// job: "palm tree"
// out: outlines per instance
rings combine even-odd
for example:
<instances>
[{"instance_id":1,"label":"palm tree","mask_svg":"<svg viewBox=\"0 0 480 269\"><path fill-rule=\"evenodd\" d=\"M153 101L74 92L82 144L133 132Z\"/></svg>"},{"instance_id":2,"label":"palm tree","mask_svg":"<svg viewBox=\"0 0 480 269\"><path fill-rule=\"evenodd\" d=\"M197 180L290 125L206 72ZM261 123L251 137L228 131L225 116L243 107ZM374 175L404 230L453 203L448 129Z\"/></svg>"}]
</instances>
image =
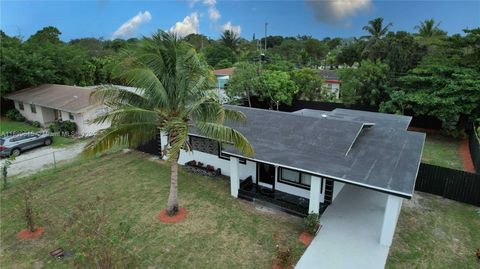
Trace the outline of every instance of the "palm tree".
<instances>
[{"instance_id":1,"label":"palm tree","mask_svg":"<svg viewBox=\"0 0 480 269\"><path fill-rule=\"evenodd\" d=\"M143 38L136 49L126 52L123 58L113 70L115 77L136 90L109 86L103 87L94 92L93 97L101 101L109 107L109 112L96 118L93 122L98 123L110 122L112 126L97 134L96 139L87 145L86 153L96 153L110 148L115 145L126 144L130 147L135 147L155 137L158 128L167 135L168 143L165 153L171 166L170 191L166 210L170 216L177 213L179 207L178 198L178 160L181 149L191 150L188 140L189 130L194 126L198 132L206 137L226 143L231 143L244 154L250 156L254 154L253 148L244 136L236 130L224 125L225 120L236 121L245 120L244 114L234 110L225 109L218 101L218 97L214 93L212 85L212 76L207 64L199 59L194 49L184 41L180 41L174 34L159 31L150 38Z\"/></svg>"},{"instance_id":2,"label":"palm tree","mask_svg":"<svg viewBox=\"0 0 480 269\"><path fill-rule=\"evenodd\" d=\"M367 25L362 28L370 34L369 39L373 38L376 39L380 39L388 33L389 28L394 25L391 23L389 23L385 26L383 26L383 23L384 19L382 18L377 18L369 21Z\"/></svg>"},{"instance_id":3,"label":"palm tree","mask_svg":"<svg viewBox=\"0 0 480 269\"><path fill-rule=\"evenodd\" d=\"M381 45L383 37L387 34L389 29L393 24L389 23L383 27L384 18L378 18L369 21L367 25L362 28L366 31L371 35L365 37L369 38L366 44L362 53L364 56L369 58L372 60L379 58L379 53L376 49L377 45Z\"/></svg>"},{"instance_id":4,"label":"palm tree","mask_svg":"<svg viewBox=\"0 0 480 269\"><path fill-rule=\"evenodd\" d=\"M237 33L231 30L226 30L222 33L221 38L221 40L223 44L227 47L228 47L234 51L237 49L240 39Z\"/></svg>"},{"instance_id":5,"label":"palm tree","mask_svg":"<svg viewBox=\"0 0 480 269\"><path fill-rule=\"evenodd\" d=\"M440 23L436 23L434 19L432 18L433 19L428 19L421 22L414 29L418 30L418 35L425 38L429 38L437 36L440 36L445 34L445 32L440 29L439 28Z\"/></svg>"}]
</instances>

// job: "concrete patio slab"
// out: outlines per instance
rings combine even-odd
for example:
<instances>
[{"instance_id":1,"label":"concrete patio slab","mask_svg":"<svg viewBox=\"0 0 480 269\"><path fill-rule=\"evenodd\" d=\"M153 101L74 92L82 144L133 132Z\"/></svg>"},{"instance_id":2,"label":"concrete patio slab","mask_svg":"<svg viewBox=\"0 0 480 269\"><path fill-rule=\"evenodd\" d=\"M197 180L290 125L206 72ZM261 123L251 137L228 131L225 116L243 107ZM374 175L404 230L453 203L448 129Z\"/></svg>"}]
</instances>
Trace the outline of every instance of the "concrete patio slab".
<instances>
[{"instance_id":1,"label":"concrete patio slab","mask_svg":"<svg viewBox=\"0 0 480 269\"><path fill-rule=\"evenodd\" d=\"M338 195L334 201L326 210L322 216L320 221L323 226L314 239L297 264L295 268L300 269L326 268L339 269L349 269L353 268L360 269L371 269L384 268L389 251L389 247L381 245L379 241L382 228L382 224L387 197L386 194L347 184Z\"/></svg>"}]
</instances>

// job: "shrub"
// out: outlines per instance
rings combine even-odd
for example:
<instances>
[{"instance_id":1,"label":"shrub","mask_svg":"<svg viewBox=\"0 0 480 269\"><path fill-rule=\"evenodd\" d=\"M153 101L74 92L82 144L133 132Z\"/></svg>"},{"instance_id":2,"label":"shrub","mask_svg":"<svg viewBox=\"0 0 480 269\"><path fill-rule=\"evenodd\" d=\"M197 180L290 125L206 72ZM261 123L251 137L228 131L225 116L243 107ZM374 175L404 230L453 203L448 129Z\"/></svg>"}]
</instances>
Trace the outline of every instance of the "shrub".
<instances>
[{"instance_id":1,"label":"shrub","mask_svg":"<svg viewBox=\"0 0 480 269\"><path fill-rule=\"evenodd\" d=\"M319 222L319 215L315 213L310 213L305 219L305 227L306 231L313 235L315 234L318 228Z\"/></svg>"},{"instance_id":2,"label":"shrub","mask_svg":"<svg viewBox=\"0 0 480 269\"><path fill-rule=\"evenodd\" d=\"M19 111L15 109L10 109L12 110L7 111L6 115L7 119L14 121L25 121L25 118L21 115Z\"/></svg>"},{"instance_id":3,"label":"shrub","mask_svg":"<svg viewBox=\"0 0 480 269\"><path fill-rule=\"evenodd\" d=\"M75 134L77 130L77 126L75 122L69 121L57 121L59 122L55 122L55 124L51 125L48 127L51 133L52 132L58 132L62 135L71 135Z\"/></svg>"},{"instance_id":4,"label":"shrub","mask_svg":"<svg viewBox=\"0 0 480 269\"><path fill-rule=\"evenodd\" d=\"M36 121L32 121L34 122L31 122L31 124L33 127L37 127L37 128L41 127L41 126L40 122Z\"/></svg>"}]
</instances>

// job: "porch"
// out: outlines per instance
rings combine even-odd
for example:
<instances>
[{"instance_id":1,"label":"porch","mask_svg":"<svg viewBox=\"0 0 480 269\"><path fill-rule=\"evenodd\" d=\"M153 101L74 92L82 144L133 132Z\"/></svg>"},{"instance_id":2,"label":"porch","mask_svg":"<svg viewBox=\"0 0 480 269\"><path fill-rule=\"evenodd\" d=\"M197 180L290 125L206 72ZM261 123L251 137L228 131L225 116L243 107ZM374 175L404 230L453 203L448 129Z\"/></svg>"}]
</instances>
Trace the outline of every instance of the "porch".
<instances>
[{"instance_id":1,"label":"porch","mask_svg":"<svg viewBox=\"0 0 480 269\"><path fill-rule=\"evenodd\" d=\"M272 189L260 185L252 181L251 176L250 178L245 179L240 183L240 187L238 193L238 197L250 201L260 203L267 204L271 207L278 208L278 209L287 213L301 217L307 216L309 212L309 206L310 202L309 199L284 192L277 190L272 191ZM323 203L319 203L319 215L324 212L328 205Z\"/></svg>"}]
</instances>

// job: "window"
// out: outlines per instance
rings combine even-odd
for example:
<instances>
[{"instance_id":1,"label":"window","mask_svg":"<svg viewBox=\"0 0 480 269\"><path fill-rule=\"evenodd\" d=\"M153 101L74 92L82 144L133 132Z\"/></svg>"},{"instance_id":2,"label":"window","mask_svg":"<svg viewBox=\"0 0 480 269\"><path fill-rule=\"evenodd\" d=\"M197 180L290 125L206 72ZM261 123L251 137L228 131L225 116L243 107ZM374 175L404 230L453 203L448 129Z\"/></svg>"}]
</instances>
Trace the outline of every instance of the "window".
<instances>
[{"instance_id":1,"label":"window","mask_svg":"<svg viewBox=\"0 0 480 269\"><path fill-rule=\"evenodd\" d=\"M24 106L23 102L19 101L18 103L19 107L20 110L24 110Z\"/></svg>"},{"instance_id":2,"label":"window","mask_svg":"<svg viewBox=\"0 0 480 269\"><path fill-rule=\"evenodd\" d=\"M30 104L30 108L32 113L36 113L37 111L36 110L36 106L34 104Z\"/></svg>"},{"instance_id":3,"label":"window","mask_svg":"<svg viewBox=\"0 0 480 269\"><path fill-rule=\"evenodd\" d=\"M70 120L74 120L75 119L73 114L71 113L69 113L69 118Z\"/></svg>"},{"instance_id":4,"label":"window","mask_svg":"<svg viewBox=\"0 0 480 269\"><path fill-rule=\"evenodd\" d=\"M309 174L293 170L284 168L279 168L280 176L279 180L280 182L296 186L302 187L307 189L310 187L311 181L311 175Z\"/></svg>"},{"instance_id":5,"label":"window","mask_svg":"<svg viewBox=\"0 0 480 269\"><path fill-rule=\"evenodd\" d=\"M328 89L332 89L333 87L334 86L330 83L327 84Z\"/></svg>"}]
</instances>

